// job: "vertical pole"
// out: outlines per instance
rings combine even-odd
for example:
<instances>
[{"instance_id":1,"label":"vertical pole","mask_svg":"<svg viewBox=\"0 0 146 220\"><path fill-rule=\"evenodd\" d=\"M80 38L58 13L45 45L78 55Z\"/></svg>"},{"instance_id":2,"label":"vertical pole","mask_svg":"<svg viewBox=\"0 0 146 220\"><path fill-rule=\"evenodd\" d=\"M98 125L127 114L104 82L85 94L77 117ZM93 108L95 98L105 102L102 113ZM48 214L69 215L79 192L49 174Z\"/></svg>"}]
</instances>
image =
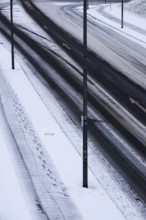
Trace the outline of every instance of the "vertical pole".
<instances>
[{"instance_id":1,"label":"vertical pole","mask_svg":"<svg viewBox=\"0 0 146 220\"><path fill-rule=\"evenodd\" d=\"M121 0L121 28L123 28L123 0Z\"/></svg>"},{"instance_id":2,"label":"vertical pole","mask_svg":"<svg viewBox=\"0 0 146 220\"><path fill-rule=\"evenodd\" d=\"M88 187L88 152L87 135L87 0L82 0L84 1L83 10L83 187L89 188Z\"/></svg>"},{"instance_id":3,"label":"vertical pole","mask_svg":"<svg viewBox=\"0 0 146 220\"><path fill-rule=\"evenodd\" d=\"M12 65L12 69L16 68L15 67L14 62L14 41L13 34L14 36L13 31L14 33L13 26L13 0L10 0L10 10L11 24L11 55Z\"/></svg>"}]
</instances>

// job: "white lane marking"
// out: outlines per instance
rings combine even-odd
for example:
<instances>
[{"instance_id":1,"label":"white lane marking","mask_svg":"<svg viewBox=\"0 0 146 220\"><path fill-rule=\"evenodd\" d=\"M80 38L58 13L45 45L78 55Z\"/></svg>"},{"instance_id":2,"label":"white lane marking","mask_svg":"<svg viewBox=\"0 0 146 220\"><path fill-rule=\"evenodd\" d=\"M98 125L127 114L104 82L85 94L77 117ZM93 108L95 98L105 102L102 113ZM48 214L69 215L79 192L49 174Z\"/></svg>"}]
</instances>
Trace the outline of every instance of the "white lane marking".
<instances>
[{"instance_id":1,"label":"white lane marking","mask_svg":"<svg viewBox=\"0 0 146 220\"><path fill-rule=\"evenodd\" d=\"M130 97L129 98L132 104L135 104L141 109L145 112L146 112L146 109L139 104L139 102L134 99Z\"/></svg>"},{"instance_id":2,"label":"white lane marking","mask_svg":"<svg viewBox=\"0 0 146 220\"><path fill-rule=\"evenodd\" d=\"M68 44L63 43L62 44L63 46L70 50L72 49L67 45Z\"/></svg>"}]
</instances>

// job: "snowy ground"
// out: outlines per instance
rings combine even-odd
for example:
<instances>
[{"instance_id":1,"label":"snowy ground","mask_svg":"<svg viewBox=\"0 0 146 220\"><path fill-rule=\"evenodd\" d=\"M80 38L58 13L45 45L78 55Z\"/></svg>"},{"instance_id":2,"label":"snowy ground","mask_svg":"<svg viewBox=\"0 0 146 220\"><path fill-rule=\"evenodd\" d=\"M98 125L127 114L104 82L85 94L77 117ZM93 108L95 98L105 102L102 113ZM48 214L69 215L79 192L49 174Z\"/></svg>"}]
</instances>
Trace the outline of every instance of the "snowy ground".
<instances>
[{"instance_id":1,"label":"snowy ground","mask_svg":"<svg viewBox=\"0 0 146 220\"><path fill-rule=\"evenodd\" d=\"M29 211L31 210L31 204L30 206L29 200L25 195L27 191L24 187L22 192L22 187L20 187L20 179L19 179L17 174L15 165L17 165L13 157L12 159L12 145L15 149L16 147L16 143L15 143L4 118L4 114L2 110L2 105L0 102L0 155L0 159L1 163L0 170L0 219L2 220L6 220L11 218L12 220L19 219L28 219L28 220L32 219ZM14 158L18 160L18 157ZM20 167L20 162L19 165Z\"/></svg>"},{"instance_id":2,"label":"snowy ground","mask_svg":"<svg viewBox=\"0 0 146 220\"><path fill-rule=\"evenodd\" d=\"M45 219L41 212L37 210L35 203L36 197L31 185L30 190L31 197L26 188L27 184L23 184L23 179L19 180L20 176L17 170L18 163L14 161L14 152L10 149L19 144L19 149L23 156L24 161L30 173L31 179L35 190L41 192L36 196L47 211L49 205L49 214L53 220L55 215L60 212L52 210L56 207L54 203L50 204L49 197L53 196L58 200L58 204L64 212L64 216L68 216L68 204L75 211L71 213L73 219L90 219L94 220L99 219L105 220L107 219L118 220L122 219L137 220L145 220L145 210L140 206L139 208L121 199L121 204L123 201L123 210L118 208L99 183L91 171L89 169L89 189L82 189L82 161L80 155L76 150L82 142L79 136L79 141L74 144L68 138L58 123L58 121L66 121L65 113L60 114L61 110L52 94L46 95L46 90L33 75L28 81L29 70L23 63L21 57L17 57L16 69L11 72L10 54L8 50L9 44L0 35L0 54L4 54L0 58L0 91L1 97L0 110L0 147L1 155L0 180L0 220L35 219ZM117 28L121 33L145 45L144 39L141 34L137 34L135 39L135 32L128 32L128 30ZM107 5L104 10L113 15L111 10L116 16L115 11L119 13L114 5L110 11ZM15 141L12 137L3 112L3 107L11 129L15 137ZM92 17L97 17L97 8L91 7L90 13ZM120 24L108 22L108 18L104 18L105 23L107 23L115 28ZM48 102L48 96L50 101L50 107L44 104L45 98ZM98 14L98 19L103 19L103 15ZM61 119L56 119L54 115L59 115ZM33 86L32 80L35 84L35 89ZM73 137L78 136L72 133ZM24 72L22 66L26 68ZM41 96L39 92L35 92L41 90ZM61 199L57 196L61 194ZM70 217L65 218L70 220ZM122 198L121 194L118 196ZM8 183L11 183L9 187Z\"/></svg>"},{"instance_id":3,"label":"snowy ground","mask_svg":"<svg viewBox=\"0 0 146 220\"><path fill-rule=\"evenodd\" d=\"M36 190L39 188L41 194L45 191L43 198L43 205L46 206L49 204L48 197L49 197L48 192L53 196L54 192L57 198L57 191L60 186L61 182L57 182L53 176L56 176L53 166L55 166L68 190L69 194L79 209L84 219L97 219L95 218L107 219L110 215L110 219L125 219L99 184L91 172L89 170L89 189L82 189L82 162L80 157L60 128L52 115L44 105L25 75L19 66L16 66L16 70L13 71L5 67L5 59L1 61L2 69L1 76L1 87L3 88L1 92L2 100L6 115L20 150L26 163L31 175L33 184ZM69 201L63 202L63 195L59 204L59 196L57 199L59 205L63 210L65 214L67 207L67 203L69 206ZM1 50L6 58L10 57L5 48L1 46ZM52 175L53 181L50 182L50 178L45 178L47 172L49 176ZM43 190L40 184L40 180L38 178L43 178ZM50 186L55 185L55 189L50 192ZM47 156L43 146L45 146L49 156ZM24 208L22 210L24 213L25 209L24 204L19 204ZM35 159L35 165L34 167L32 155ZM3 213L7 205L7 201L4 206ZM16 201L19 202L19 198L15 197ZM68 195L65 189L64 195ZM53 210L55 207L52 200ZM50 216L53 219L52 215L57 213L57 211ZM76 211L73 219L78 219L75 216ZM53 170L52 174L48 173ZM33 101L33 105L29 104ZM54 164L50 164L52 160ZM40 166L41 162L44 166ZM64 208L62 204L66 204ZM39 195L41 200L42 195ZM49 208L49 213L52 208ZM41 141L39 140L38 136L40 137ZM107 210L105 216L105 209ZM20 82L24 82L21 85ZM28 148L31 148L31 152ZM50 159L46 158L50 156ZM37 171L35 167L35 166L37 166ZM70 219L69 217L65 219ZM37 112L34 110L37 109ZM49 185L49 188L46 186ZM7 182L6 177L5 180Z\"/></svg>"}]
</instances>

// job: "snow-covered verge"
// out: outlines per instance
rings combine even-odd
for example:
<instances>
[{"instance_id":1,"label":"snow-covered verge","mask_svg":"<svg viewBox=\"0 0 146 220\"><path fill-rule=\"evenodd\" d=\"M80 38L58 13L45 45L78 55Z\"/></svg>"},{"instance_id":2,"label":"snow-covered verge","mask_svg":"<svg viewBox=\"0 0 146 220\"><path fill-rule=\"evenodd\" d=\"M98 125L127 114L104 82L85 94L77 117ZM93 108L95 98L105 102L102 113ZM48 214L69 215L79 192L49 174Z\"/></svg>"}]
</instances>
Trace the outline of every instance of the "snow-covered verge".
<instances>
[{"instance_id":1,"label":"snow-covered verge","mask_svg":"<svg viewBox=\"0 0 146 220\"><path fill-rule=\"evenodd\" d=\"M40 202L40 206L45 210L50 219L81 219L81 218L71 200L64 185L59 176L53 164L41 142L23 106L21 100L23 95L24 102L28 104L27 105L28 111L33 109L33 113L40 105L41 107L42 103L35 103L34 92L26 77L23 73L19 67L17 70L7 70L1 71L0 79L1 83L1 96L2 102L9 125L12 131L18 145L24 161L27 168L29 172L36 192ZM35 115L35 119L37 122L38 118L44 113L37 111L38 115L34 114ZM24 85L23 92L22 90L22 81ZM21 99L20 98L18 94L22 94ZM31 107L31 100L33 100L33 104ZM53 124L51 124L50 129L52 128ZM51 137L53 133L49 133ZM19 91L14 90L17 88ZM53 146L50 143L49 146ZM51 122L48 120L50 124Z\"/></svg>"},{"instance_id":2,"label":"snow-covered verge","mask_svg":"<svg viewBox=\"0 0 146 220\"><path fill-rule=\"evenodd\" d=\"M1 99L0 102L0 220L7 220L9 219L14 220L18 219L25 220L32 220L32 216L37 220L38 219L37 217L32 215L32 210L31 204L30 204L28 199L26 199L25 193L26 189L22 188L22 183L20 187L19 181L21 180L18 177L15 167L14 163L15 163L11 156L10 149L15 147L15 143L14 142L11 134L8 129L6 121L4 119L4 114L1 102Z\"/></svg>"},{"instance_id":3,"label":"snow-covered verge","mask_svg":"<svg viewBox=\"0 0 146 220\"><path fill-rule=\"evenodd\" d=\"M146 0L133 0L131 1L124 5L126 6L124 8L128 11L139 15L143 17L146 17Z\"/></svg>"}]
</instances>

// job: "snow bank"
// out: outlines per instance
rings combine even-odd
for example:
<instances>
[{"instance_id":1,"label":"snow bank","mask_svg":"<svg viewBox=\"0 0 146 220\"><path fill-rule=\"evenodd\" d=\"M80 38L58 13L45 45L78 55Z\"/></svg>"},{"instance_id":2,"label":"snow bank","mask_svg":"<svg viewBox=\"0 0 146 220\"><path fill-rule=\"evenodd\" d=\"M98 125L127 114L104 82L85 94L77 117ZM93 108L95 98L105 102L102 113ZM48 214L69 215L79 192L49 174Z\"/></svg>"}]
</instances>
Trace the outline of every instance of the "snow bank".
<instances>
[{"instance_id":1,"label":"snow bank","mask_svg":"<svg viewBox=\"0 0 146 220\"><path fill-rule=\"evenodd\" d=\"M146 17L146 12L145 14L146 10L146 0L133 0L131 1L126 4L125 5L125 9L133 13L137 14L141 16Z\"/></svg>"}]
</instances>

